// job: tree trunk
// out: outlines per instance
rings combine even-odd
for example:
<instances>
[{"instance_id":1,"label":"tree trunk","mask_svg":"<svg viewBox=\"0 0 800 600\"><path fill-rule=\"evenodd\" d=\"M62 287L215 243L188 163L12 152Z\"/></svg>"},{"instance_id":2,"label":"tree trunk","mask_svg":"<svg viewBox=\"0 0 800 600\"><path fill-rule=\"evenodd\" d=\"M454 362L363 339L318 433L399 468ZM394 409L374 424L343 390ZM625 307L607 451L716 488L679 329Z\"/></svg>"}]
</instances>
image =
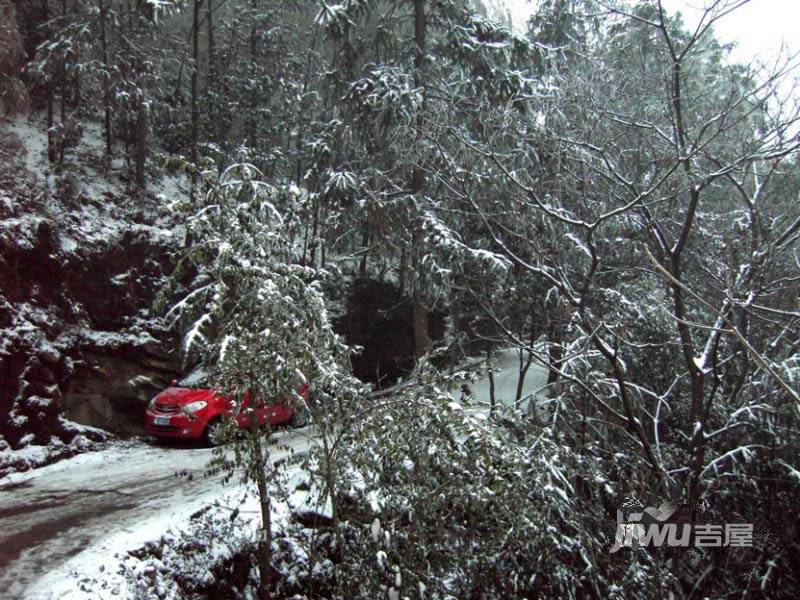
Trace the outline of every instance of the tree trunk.
<instances>
[{"instance_id":1,"label":"tree trunk","mask_svg":"<svg viewBox=\"0 0 800 600\"><path fill-rule=\"evenodd\" d=\"M147 149L148 123L148 114L147 105L141 95L138 102L137 121L137 140L136 163L136 183L139 190L145 189L145 161Z\"/></svg>"},{"instance_id":2,"label":"tree trunk","mask_svg":"<svg viewBox=\"0 0 800 600\"><path fill-rule=\"evenodd\" d=\"M53 93L53 87L52 80L48 77L46 88L47 97L46 104L46 118L48 159L51 164L55 163L56 159L55 148L55 141L53 135L54 118ZM44 0L43 4L44 16L44 22L49 21L49 5L48 0Z\"/></svg>"},{"instance_id":3,"label":"tree trunk","mask_svg":"<svg viewBox=\"0 0 800 600\"><path fill-rule=\"evenodd\" d=\"M429 333L429 319L428 312L423 303L421 291L419 285L415 285L413 296L413 317L415 345L415 354L418 359L427 353L430 344Z\"/></svg>"},{"instance_id":4,"label":"tree trunk","mask_svg":"<svg viewBox=\"0 0 800 600\"><path fill-rule=\"evenodd\" d=\"M320 249L320 268L324 268L326 264L326 247L325 243L324 232L320 237L319 243Z\"/></svg>"},{"instance_id":5,"label":"tree trunk","mask_svg":"<svg viewBox=\"0 0 800 600\"><path fill-rule=\"evenodd\" d=\"M79 108L81 100L80 79L80 74L77 69L74 75L73 86L73 110L77 110ZM78 61L81 59L77 56L76 60Z\"/></svg>"},{"instance_id":6,"label":"tree trunk","mask_svg":"<svg viewBox=\"0 0 800 600\"><path fill-rule=\"evenodd\" d=\"M257 485L262 521L262 527L259 534L258 547L258 559L260 579L259 594L259 600L270 600L271 596L271 514L270 501L265 473L266 464L262 442L262 438L255 412L251 413L250 431Z\"/></svg>"},{"instance_id":7,"label":"tree trunk","mask_svg":"<svg viewBox=\"0 0 800 600\"><path fill-rule=\"evenodd\" d=\"M553 385L558 381L563 360L563 353L561 329L558 321L561 317L558 315L551 315L547 335L548 361L548 377L547 382L549 395Z\"/></svg>"},{"instance_id":8,"label":"tree trunk","mask_svg":"<svg viewBox=\"0 0 800 600\"><path fill-rule=\"evenodd\" d=\"M366 278L367 263L370 239L369 223L367 219L365 218L362 223L362 229L361 250L362 254L359 267L359 274L361 278Z\"/></svg>"},{"instance_id":9,"label":"tree trunk","mask_svg":"<svg viewBox=\"0 0 800 600\"><path fill-rule=\"evenodd\" d=\"M415 350L415 356L418 359L427 353L430 344L429 333L429 318L427 309L424 304L422 276L420 275L419 253L418 249L419 241L416 228L412 234L412 247L410 250L412 257L412 304Z\"/></svg>"},{"instance_id":10,"label":"tree trunk","mask_svg":"<svg viewBox=\"0 0 800 600\"><path fill-rule=\"evenodd\" d=\"M124 129L128 132L124 139L125 153L124 151L125 159L125 163L126 171L129 176L132 174L131 161L131 142L133 130L133 123L126 111L124 118Z\"/></svg>"},{"instance_id":11,"label":"tree trunk","mask_svg":"<svg viewBox=\"0 0 800 600\"><path fill-rule=\"evenodd\" d=\"M533 353L529 350L527 353L527 358L524 357L524 351L520 348L520 364L518 378L515 395L515 404L519 403L522 397L522 393L525 379L533 360Z\"/></svg>"},{"instance_id":12,"label":"tree trunk","mask_svg":"<svg viewBox=\"0 0 800 600\"><path fill-rule=\"evenodd\" d=\"M191 195L194 199L195 190L197 179L197 171L196 167L198 160L198 108L197 104L198 88L198 68L199 52L198 48L199 26L199 13L202 0L194 0L193 10L192 41L192 59L193 63L192 67L191 84L191 103L190 160L192 164L191 189Z\"/></svg>"},{"instance_id":13,"label":"tree trunk","mask_svg":"<svg viewBox=\"0 0 800 600\"><path fill-rule=\"evenodd\" d=\"M418 258L419 253L417 229L414 227L412 254L414 283L413 284L413 313L416 355L418 359L427 352L429 347L429 321L427 309L423 302L422 280ZM425 0L414 0L414 11L415 55L414 60L416 86L424 90L425 76L426 30L426 21ZM417 198L417 205L421 204L425 183L424 171L419 167L414 167L411 177L411 190ZM422 137L421 132L425 107L425 95L423 90L422 101L422 106L419 110L416 121L417 128L416 137L419 141Z\"/></svg>"},{"instance_id":14,"label":"tree trunk","mask_svg":"<svg viewBox=\"0 0 800 600\"><path fill-rule=\"evenodd\" d=\"M104 67L103 86L104 131L105 143L105 168L107 173L110 165L112 150L111 125L110 96L110 82L108 49L106 21L107 21L107 6L105 0L101 0L100 7L100 35L101 41L102 59Z\"/></svg>"},{"instance_id":15,"label":"tree trunk","mask_svg":"<svg viewBox=\"0 0 800 600\"><path fill-rule=\"evenodd\" d=\"M250 42L251 78L255 80L256 75L255 70L258 58L257 29L257 20L256 18L258 6L258 0L252 0L251 9L252 13L250 17L251 21L250 38ZM257 125L255 116L257 104L256 94L252 91L250 101L250 107L249 124L248 128L251 148L255 148L257 144ZM314 261L313 246L312 247L312 266Z\"/></svg>"},{"instance_id":16,"label":"tree trunk","mask_svg":"<svg viewBox=\"0 0 800 600\"><path fill-rule=\"evenodd\" d=\"M206 87L207 91L210 88L215 75L215 67L214 63L215 47L213 20L213 0L207 0L206 12L208 44L208 69Z\"/></svg>"},{"instance_id":17,"label":"tree trunk","mask_svg":"<svg viewBox=\"0 0 800 600\"><path fill-rule=\"evenodd\" d=\"M319 227L320 209L320 202L319 197L317 194L314 199L314 206L312 230L312 234L310 244L310 266L316 268L317 265L316 258L318 242Z\"/></svg>"},{"instance_id":18,"label":"tree trunk","mask_svg":"<svg viewBox=\"0 0 800 600\"><path fill-rule=\"evenodd\" d=\"M398 273L398 281L399 291L401 295L405 293L406 265L406 252L405 245L402 246L401 251L399 262Z\"/></svg>"},{"instance_id":19,"label":"tree trunk","mask_svg":"<svg viewBox=\"0 0 800 600\"><path fill-rule=\"evenodd\" d=\"M486 354L488 373L490 397L490 409L489 414L490 418L494 416L496 409L496 396L494 375L493 370L493 366L491 362L492 358L492 351L491 347L487 347Z\"/></svg>"},{"instance_id":20,"label":"tree trunk","mask_svg":"<svg viewBox=\"0 0 800 600\"><path fill-rule=\"evenodd\" d=\"M304 223L303 248L301 262L302 267L307 265L307 256L309 241L309 224L307 218Z\"/></svg>"},{"instance_id":21,"label":"tree trunk","mask_svg":"<svg viewBox=\"0 0 800 600\"><path fill-rule=\"evenodd\" d=\"M54 125L54 106L52 82L47 82L47 129L48 151L48 159L51 164L55 163L57 159L56 146L53 129Z\"/></svg>"},{"instance_id":22,"label":"tree trunk","mask_svg":"<svg viewBox=\"0 0 800 600\"><path fill-rule=\"evenodd\" d=\"M66 119L67 78L66 75L66 61L62 61L60 66L59 73L60 103L60 118L62 129L65 125ZM67 9L66 0L61 0L61 9L62 23L66 24ZM63 147L61 153L60 162L63 162Z\"/></svg>"},{"instance_id":23,"label":"tree trunk","mask_svg":"<svg viewBox=\"0 0 800 600\"><path fill-rule=\"evenodd\" d=\"M214 13L213 0L207 0L205 14L207 29L207 50L206 73L204 90L204 94L207 98L206 105L208 111L212 103L208 97L215 88L217 79L217 70L215 62L215 47L214 24L213 17ZM211 115L211 119L206 118L205 120L208 124L206 134L211 140L219 144L220 148L225 148L225 135L216 126L218 121L215 117L215 115ZM217 166L218 175L224 170L227 156L227 152L224 152L222 158Z\"/></svg>"},{"instance_id":24,"label":"tree trunk","mask_svg":"<svg viewBox=\"0 0 800 600\"><path fill-rule=\"evenodd\" d=\"M415 36L415 68L417 72L417 82L419 83L424 70L424 57L426 50L426 21L425 0L414 0L414 14Z\"/></svg>"},{"instance_id":25,"label":"tree trunk","mask_svg":"<svg viewBox=\"0 0 800 600\"><path fill-rule=\"evenodd\" d=\"M450 313L451 329L448 335L452 341L450 351L450 363L448 369L450 375L452 375L462 356L462 340L460 332L461 308L461 294L457 292L452 295L452 300L450 303Z\"/></svg>"}]
</instances>

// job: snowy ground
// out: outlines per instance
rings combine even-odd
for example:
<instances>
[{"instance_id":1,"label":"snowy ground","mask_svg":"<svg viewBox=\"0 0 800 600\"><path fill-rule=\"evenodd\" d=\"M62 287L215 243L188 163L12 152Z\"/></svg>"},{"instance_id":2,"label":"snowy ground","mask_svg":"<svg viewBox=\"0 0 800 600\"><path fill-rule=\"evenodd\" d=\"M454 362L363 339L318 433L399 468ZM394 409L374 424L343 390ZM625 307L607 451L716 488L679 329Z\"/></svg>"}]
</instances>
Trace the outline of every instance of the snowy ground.
<instances>
[{"instance_id":1,"label":"snowy ground","mask_svg":"<svg viewBox=\"0 0 800 600\"><path fill-rule=\"evenodd\" d=\"M188 446L154 446L142 443L115 444L106 450L84 454L52 465L0 479L0 597L5 599L22 598L86 598L127 597L123 581L99 591L95 585L90 591L82 590L82 582L120 579L117 569L124 554L187 524L191 515L216 502L226 502L226 496L241 494L241 488L231 484L224 486L220 477L203 476L212 450ZM515 351L498 354L496 365L501 371L495 375L496 395L506 404L513 403L517 382L517 357ZM276 439L277 445L297 452L308 448L312 441L307 430L278 432ZM534 392L542 386L546 378L545 370L533 365L527 376L523 394ZM470 385L478 401L488 401L488 378ZM289 450L277 449L272 458L284 456Z\"/></svg>"},{"instance_id":2,"label":"snowy ground","mask_svg":"<svg viewBox=\"0 0 800 600\"><path fill-rule=\"evenodd\" d=\"M85 597L76 587L82 577L94 577L100 571L110 571L119 561L114 555L137 547L164 534L170 527L187 521L190 515L237 490L222 485L221 477L205 477L204 470L211 456L211 449L174 446L157 447L139 443L116 446L103 451L84 454L40 469L6 477L0 484L0 514L3 525L0 535L0 595L4 598L68 598ZM276 434L277 442L298 451L305 449L310 442L306 431L299 430ZM286 449L275 453L275 458L285 455Z\"/></svg>"}]
</instances>

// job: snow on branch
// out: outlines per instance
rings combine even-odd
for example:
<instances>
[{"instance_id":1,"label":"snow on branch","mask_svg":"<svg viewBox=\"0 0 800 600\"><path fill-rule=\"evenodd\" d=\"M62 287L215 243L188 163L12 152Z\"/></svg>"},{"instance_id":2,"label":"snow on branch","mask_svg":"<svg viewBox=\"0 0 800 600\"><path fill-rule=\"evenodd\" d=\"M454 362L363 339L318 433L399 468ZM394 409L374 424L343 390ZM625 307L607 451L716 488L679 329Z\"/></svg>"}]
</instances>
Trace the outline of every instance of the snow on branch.
<instances>
[{"instance_id":1,"label":"snow on branch","mask_svg":"<svg viewBox=\"0 0 800 600\"><path fill-rule=\"evenodd\" d=\"M209 313L205 313L198 319L197 319L189 330L184 338L183 350L186 357L188 355L193 347L198 341L205 344L207 342L206 338L201 331L204 325L208 324L211 320L211 316Z\"/></svg>"},{"instance_id":2,"label":"snow on branch","mask_svg":"<svg viewBox=\"0 0 800 600\"><path fill-rule=\"evenodd\" d=\"M423 228L428 234L428 241L439 248L460 258L470 258L482 263L487 264L493 269L504 272L508 270L512 265L511 261L504 256L486 249L471 247L461 241L457 233L452 230L438 217L429 210L423 216Z\"/></svg>"}]
</instances>

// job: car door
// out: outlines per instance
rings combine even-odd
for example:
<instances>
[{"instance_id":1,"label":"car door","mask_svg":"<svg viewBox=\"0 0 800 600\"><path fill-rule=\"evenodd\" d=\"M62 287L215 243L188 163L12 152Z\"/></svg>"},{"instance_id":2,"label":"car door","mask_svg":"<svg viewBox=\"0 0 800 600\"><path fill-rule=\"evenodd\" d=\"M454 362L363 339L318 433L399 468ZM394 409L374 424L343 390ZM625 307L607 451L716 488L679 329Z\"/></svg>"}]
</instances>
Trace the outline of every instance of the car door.
<instances>
[{"instance_id":1,"label":"car door","mask_svg":"<svg viewBox=\"0 0 800 600\"><path fill-rule=\"evenodd\" d=\"M268 403L261 399L255 398L248 389L243 396L242 409L236 420L240 428L250 429L251 423L251 418L254 414L260 428L269 425L276 425L283 424L291 420L293 413L291 406L288 402Z\"/></svg>"},{"instance_id":2,"label":"car door","mask_svg":"<svg viewBox=\"0 0 800 600\"><path fill-rule=\"evenodd\" d=\"M286 423L291 420L293 413L290 403L287 401L284 401L267 406L267 415L271 425L277 425Z\"/></svg>"}]
</instances>

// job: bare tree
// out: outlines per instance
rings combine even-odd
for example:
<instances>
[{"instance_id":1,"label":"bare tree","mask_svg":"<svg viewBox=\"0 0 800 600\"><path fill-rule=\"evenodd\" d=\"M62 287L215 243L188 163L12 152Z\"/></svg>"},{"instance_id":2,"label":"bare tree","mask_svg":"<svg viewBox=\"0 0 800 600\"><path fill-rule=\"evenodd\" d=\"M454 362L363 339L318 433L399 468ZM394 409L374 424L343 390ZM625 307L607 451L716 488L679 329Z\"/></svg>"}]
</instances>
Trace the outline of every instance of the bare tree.
<instances>
[{"instance_id":1,"label":"bare tree","mask_svg":"<svg viewBox=\"0 0 800 600\"><path fill-rule=\"evenodd\" d=\"M797 111L780 91L794 65L790 57L768 71L729 64L710 33L711 27L744 2L711 2L694 31L687 31L669 19L660 5L642 5L629 12L614 7L602 40L586 40L583 54L569 60L570 78L558 92L542 93L523 113L510 106L479 116L477 128L449 127L449 134L470 152L472 169L483 161L483 179L500 178L507 184L512 205L502 208L469 183L460 163L442 171L451 192L474 214L489 239L489 247L560 298L568 338L555 343L546 357L500 315L493 318L518 347L531 349L559 380L586 396L611 428L619 428L640 450L664 494L694 503L716 485L714 475L764 447L755 435L740 436L777 408L750 387L766 377L781 396L797 402L798 394L780 370L792 351L786 336L800 316L787 295L799 277L790 247L798 239L797 172ZM644 364L659 357L666 361L660 366Z\"/></svg>"}]
</instances>

